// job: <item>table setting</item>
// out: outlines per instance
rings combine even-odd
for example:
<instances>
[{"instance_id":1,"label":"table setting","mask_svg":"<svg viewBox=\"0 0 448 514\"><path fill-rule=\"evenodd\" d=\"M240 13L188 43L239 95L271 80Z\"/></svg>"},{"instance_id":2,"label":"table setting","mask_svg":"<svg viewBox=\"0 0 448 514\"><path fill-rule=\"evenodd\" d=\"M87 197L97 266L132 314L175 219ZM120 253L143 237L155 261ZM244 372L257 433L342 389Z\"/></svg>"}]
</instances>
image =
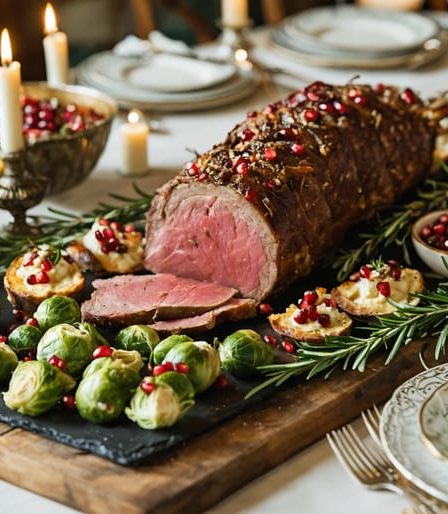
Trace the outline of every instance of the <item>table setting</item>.
<instances>
[{"instance_id":1,"label":"table setting","mask_svg":"<svg viewBox=\"0 0 448 514\"><path fill-rule=\"evenodd\" d=\"M295 512L300 498L305 512L360 512L403 512L429 514L448 512L446 465L448 453L446 341L448 337L448 171L447 22L442 14L378 10L351 5L312 8L287 17L278 26L254 28L245 0L223 0L218 41L193 48L154 29L145 40L131 35L69 70L68 36L59 29L57 15L50 3L45 6L43 38L47 82L21 82L21 64L14 60L15 39L3 28L0 49L0 141L2 168L0 179L0 267L3 277L0 305L0 477L0 494L11 512L171 512ZM316 486L325 476L325 492Z\"/></svg>"}]
</instances>

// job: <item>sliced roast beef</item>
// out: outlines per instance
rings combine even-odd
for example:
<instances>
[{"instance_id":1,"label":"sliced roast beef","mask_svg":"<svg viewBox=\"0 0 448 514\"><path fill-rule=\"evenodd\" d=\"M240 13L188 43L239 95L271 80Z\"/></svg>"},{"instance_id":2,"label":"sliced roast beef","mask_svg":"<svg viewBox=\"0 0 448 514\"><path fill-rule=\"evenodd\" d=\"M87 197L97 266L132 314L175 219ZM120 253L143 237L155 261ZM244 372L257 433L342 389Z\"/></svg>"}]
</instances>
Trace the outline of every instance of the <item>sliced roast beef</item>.
<instances>
[{"instance_id":1,"label":"sliced roast beef","mask_svg":"<svg viewBox=\"0 0 448 514\"><path fill-rule=\"evenodd\" d=\"M82 311L83 319L107 326L117 326L139 323L150 323L157 319L169 320L181 317L198 315L225 304L235 295L236 290L211 283L201 282L194 280L181 278L168 274L159 274L155 275L123 275L107 279L97 280L93 282L94 291L90 299L82 304Z\"/></svg>"},{"instance_id":2,"label":"sliced roast beef","mask_svg":"<svg viewBox=\"0 0 448 514\"><path fill-rule=\"evenodd\" d=\"M329 248L340 241L351 225L373 216L380 209L396 201L405 190L420 180L431 169L437 123L440 118L411 91L390 87L373 88L366 85L331 86L317 82L258 112L253 112L229 133L226 141L188 163L179 175L160 189L148 214L146 237L145 266L149 271L172 273L197 280L212 281L238 290L242 296L260 300L308 273Z\"/></svg>"},{"instance_id":3,"label":"sliced roast beef","mask_svg":"<svg viewBox=\"0 0 448 514\"><path fill-rule=\"evenodd\" d=\"M161 321L157 321L149 326L153 327L159 334L174 334L178 333L187 334L198 334L206 332L214 328L217 324L222 322L243 320L252 318L256 316L256 302L252 299L231 298L227 303L208 312L195 316L173 320Z\"/></svg>"}]
</instances>

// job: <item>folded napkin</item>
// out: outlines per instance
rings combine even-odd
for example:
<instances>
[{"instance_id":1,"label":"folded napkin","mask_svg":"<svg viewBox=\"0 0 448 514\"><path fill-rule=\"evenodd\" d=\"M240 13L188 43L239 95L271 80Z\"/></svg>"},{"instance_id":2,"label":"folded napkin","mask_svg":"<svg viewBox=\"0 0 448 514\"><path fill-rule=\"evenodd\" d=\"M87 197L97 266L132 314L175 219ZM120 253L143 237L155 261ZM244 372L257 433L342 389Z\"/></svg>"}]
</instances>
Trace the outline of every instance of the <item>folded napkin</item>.
<instances>
[{"instance_id":1,"label":"folded napkin","mask_svg":"<svg viewBox=\"0 0 448 514\"><path fill-rule=\"evenodd\" d=\"M167 53L187 56L192 54L192 51L186 43L172 39L166 36L159 31L151 31L148 35L148 39L142 39L134 35L128 35L121 41L114 46L113 51L115 54L123 57L142 57L150 53Z\"/></svg>"}]
</instances>

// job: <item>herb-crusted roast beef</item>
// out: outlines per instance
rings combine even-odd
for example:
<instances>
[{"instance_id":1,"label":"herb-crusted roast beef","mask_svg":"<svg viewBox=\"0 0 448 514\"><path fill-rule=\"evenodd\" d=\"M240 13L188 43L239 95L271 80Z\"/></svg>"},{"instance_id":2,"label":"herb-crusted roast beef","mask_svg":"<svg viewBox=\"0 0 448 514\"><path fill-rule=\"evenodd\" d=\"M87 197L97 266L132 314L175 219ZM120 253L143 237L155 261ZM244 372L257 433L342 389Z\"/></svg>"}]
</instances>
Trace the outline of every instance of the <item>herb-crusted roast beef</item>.
<instances>
[{"instance_id":1,"label":"herb-crusted roast beef","mask_svg":"<svg viewBox=\"0 0 448 514\"><path fill-rule=\"evenodd\" d=\"M419 181L432 167L437 127L440 118L409 89L401 90L393 87L357 85L333 86L317 82L268 107L260 112L252 112L228 134L226 141L188 163L179 175L159 190L148 215L146 238L145 268L153 272L171 273L184 277L213 282L237 289L242 296L260 300L308 273L328 248L340 241L351 225L373 216L379 209L396 201L404 191Z\"/></svg>"}]
</instances>

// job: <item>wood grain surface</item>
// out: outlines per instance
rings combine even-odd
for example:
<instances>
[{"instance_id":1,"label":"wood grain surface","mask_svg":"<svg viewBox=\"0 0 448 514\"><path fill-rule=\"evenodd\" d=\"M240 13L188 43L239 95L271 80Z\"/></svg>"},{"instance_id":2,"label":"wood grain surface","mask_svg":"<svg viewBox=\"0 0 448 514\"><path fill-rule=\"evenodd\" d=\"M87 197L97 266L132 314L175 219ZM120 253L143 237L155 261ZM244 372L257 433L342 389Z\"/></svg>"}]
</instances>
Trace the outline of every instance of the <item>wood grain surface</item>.
<instances>
[{"instance_id":1,"label":"wood grain surface","mask_svg":"<svg viewBox=\"0 0 448 514\"><path fill-rule=\"evenodd\" d=\"M278 391L260 407L248 411L218 428L191 441L185 446L155 461L135 468L116 465L109 461L51 441L34 434L0 424L0 478L19 486L88 513L102 514L183 513L198 513L211 506L248 482L284 461L299 451L322 437L330 430L345 424L374 403L381 403L389 398L394 389L405 380L423 370L418 356L422 350L426 364L433 366L434 343L430 341L416 341L404 348L388 367L383 366L385 355L377 356L364 373L352 372L337 372L327 382L320 377Z\"/></svg>"}]
</instances>

